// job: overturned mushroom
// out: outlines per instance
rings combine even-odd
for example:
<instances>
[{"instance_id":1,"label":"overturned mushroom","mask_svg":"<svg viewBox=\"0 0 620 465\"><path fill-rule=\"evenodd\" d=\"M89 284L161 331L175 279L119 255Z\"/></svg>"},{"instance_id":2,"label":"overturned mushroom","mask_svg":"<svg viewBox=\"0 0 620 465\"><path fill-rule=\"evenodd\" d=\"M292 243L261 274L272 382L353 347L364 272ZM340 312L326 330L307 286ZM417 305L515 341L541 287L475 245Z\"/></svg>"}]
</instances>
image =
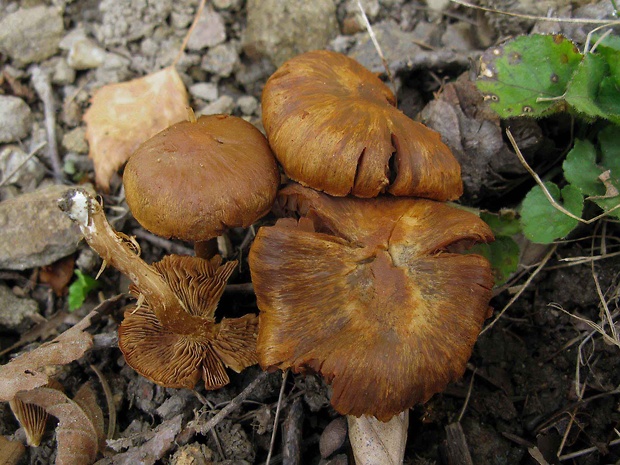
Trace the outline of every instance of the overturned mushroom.
<instances>
[{"instance_id":1,"label":"overturned mushroom","mask_svg":"<svg viewBox=\"0 0 620 465\"><path fill-rule=\"evenodd\" d=\"M332 404L339 413L358 416L366 414L385 421L418 403L424 402L462 374L484 320L488 317L493 280L489 263L481 256L455 253L475 243L492 241L493 237L487 225L472 213L434 201L386 197L374 199L336 198L292 184L281 191L276 204L291 217L278 220L275 226L260 229L250 251L250 267L260 313L260 327L257 345L259 363L265 368L273 367L320 373L333 387Z\"/></svg>"},{"instance_id":2,"label":"overturned mushroom","mask_svg":"<svg viewBox=\"0 0 620 465\"><path fill-rule=\"evenodd\" d=\"M127 202L134 216L143 227L160 236L200 242L215 238L229 228L249 226L269 211L273 203L279 184L280 177L275 159L264 136L251 124L240 118L226 115L201 116L198 120L180 122L162 131L142 144L129 159L123 175L123 180Z\"/></svg>"},{"instance_id":3,"label":"overturned mushroom","mask_svg":"<svg viewBox=\"0 0 620 465\"><path fill-rule=\"evenodd\" d=\"M302 184L335 196L344 196L350 193L360 197L374 197L383 192L399 196L414 196L440 200L454 200L462 194L460 166L438 133L410 119L395 107L395 98L391 91L373 74L353 59L338 53L327 51L313 51L295 57L283 64L268 80L262 95L263 122L270 144L287 175Z\"/></svg>"},{"instance_id":4,"label":"overturned mushroom","mask_svg":"<svg viewBox=\"0 0 620 465\"><path fill-rule=\"evenodd\" d=\"M119 345L129 365L148 379L165 387L190 388L202 377L207 389L216 389L228 383L229 379L224 367L228 367L238 372L257 362L255 351L257 320L255 314L215 322L214 315L217 304L236 262L232 261L222 265L219 255L208 261L197 257L169 256L151 266L139 258L127 237L113 231L105 218L101 205L83 190L76 189L67 192L58 205L79 225L87 242L105 261L129 277L133 284L130 291L139 298L137 304L126 311L125 318L119 329Z\"/></svg>"}]
</instances>

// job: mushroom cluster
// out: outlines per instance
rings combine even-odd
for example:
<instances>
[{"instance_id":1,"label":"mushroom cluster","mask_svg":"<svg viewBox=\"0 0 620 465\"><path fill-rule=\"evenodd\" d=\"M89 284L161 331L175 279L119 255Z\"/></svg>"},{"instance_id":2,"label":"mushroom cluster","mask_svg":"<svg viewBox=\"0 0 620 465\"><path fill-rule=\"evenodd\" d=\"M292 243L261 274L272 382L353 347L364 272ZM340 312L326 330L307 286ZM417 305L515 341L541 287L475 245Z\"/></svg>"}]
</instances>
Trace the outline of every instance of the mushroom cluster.
<instances>
[{"instance_id":1,"label":"mushroom cluster","mask_svg":"<svg viewBox=\"0 0 620 465\"><path fill-rule=\"evenodd\" d=\"M265 138L254 126L240 118L226 115L214 115L175 124L157 134L140 146L127 162L123 178L127 202L134 216L145 228L158 235L196 242L197 257L171 255L152 265L146 264L136 252L137 244L129 238L113 230L107 222L100 204L83 190L72 191L62 199L60 206L78 223L88 244L109 264L128 276L132 283L129 290L137 299L137 303L128 307L119 329L119 346L128 364L146 378L165 387L193 388L201 377L207 389L217 389L230 382L225 367L238 372L256 363L257 316L253 314L215 321L215 312L226 283L238 264L234 259L222 265L222 258L203 245L230 228L249 226L270 210L276 195L280 179L277 163Z\"/></svg>"},{"instance_id":2,"label":"mushroom cluster","mask_svg":"<svg viewBox=\"0 0 620 465\"><path fill-rule=\"evenodd\" d=\"M258 361L265 370L279 368L320 374L333 388L331 403L339 413L356 416L370 415L384 422L440 391L462 375L484 321L488 316L493 280L488 260L478 255L460 253L473 245L494 240L489 227L473 213L442 203L462 195L460 167L437 133L409 119L394 106L394 94L375 76L349 57L329 51L312 51L289 60L269 78L263 93L263 123L271 146L286 174L296 182L279 191L274 210L280 218L273 226L260 228L249 253L250 268L259 310Z\"/></svg>"}]
</instances>

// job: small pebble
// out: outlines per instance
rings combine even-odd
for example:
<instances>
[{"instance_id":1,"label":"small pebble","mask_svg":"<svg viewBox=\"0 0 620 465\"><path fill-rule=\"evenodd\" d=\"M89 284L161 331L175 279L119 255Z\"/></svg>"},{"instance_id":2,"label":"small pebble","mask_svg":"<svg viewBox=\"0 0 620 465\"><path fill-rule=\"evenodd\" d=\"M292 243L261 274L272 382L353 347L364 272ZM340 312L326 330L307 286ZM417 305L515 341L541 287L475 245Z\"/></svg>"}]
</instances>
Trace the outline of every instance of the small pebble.
<instances>
[{"instance_id":1,"label":"small pebble","mask_svg":"<svg viewBox=\"0 0 620 465\"><path fill-rule=\"evenodd\" d=\"M246 96L239 97L237 101L237 105L243 114L243 115L250 116L256 112L258 108L258 101L254 96Z\"/></svg>"},{"instance_id":2,"label":"small pebble","mask_svg":"<svg viewBox=\"0 0 620 465\"><path fill-rule=\"evenodd\" d=\"M39 160L36 155L27 160L28 154L19 147L14 145L9 145L0 150L0 181L5 184L12 184L21 187L23 192L34 190L44 177L45 173L45 169ZM5 178L10 175L10 179Z\"/></svg>"},{"instance_id":3,"label":"small pebble","mask_svg":"<svg viewBox=\"0 0 620 465\"><path fill-rule=\"evenodd\" d=\"M195 28L187 43L187 49L197 51L223 43L226 39L226 29L224 21L220 14L209 8L205 8L196 24Z\"/></svg>"},{"instance_id":4,"label":"small pebble","mask_svg":"<svg viewBox=\"0 0 620 465\"><path fill-rule=\"evenodd\" d=\"M331 421L326 427L320 437L319 446L320 453L322 458L327 458L343 446L347 436L347 423L345 417L340 417Z\"/></svg>"},{"instance_id":5,"label":"small pebble","mask_svg":"<svg viewBox=\"0 0 620 465\"><path fill-rule=\"evenodd\" d=\"M215 46L208 51L202 62L201 68L218 76L227 77L231 75L238 65L239 61L239 57L236 45L233 41Z\"/></svg>"},{"instance_id":6,"label":"small pebble","mask_svg":"<svg viewBox=\"0 0 620 465\"><path fill-rule=\"evenodd\" d=\"M0 95L0 143L17 141L27 136L31 129L31 111L29 107L21 98L13 96L4 96Z\"/></svg>"},{"instance_id":7,"label":"small pebble","mask_svg":"<svg viewBox=\"0 0 620 465\"><path fill-rule=\"evenodd\" d=\"M12 330L16 330L20 329L24 330L32 325L32 321L30 317L39 312L38 305L36 301L32 299L17 297L6 285L0 285L0 325Z\"/></svg>"},{"instance_id":8,"label":"small pebble","mask_svg":"<svg viewBox=\"0 0 620 465\"><path fill-rule=\"evenodd\" d=\"M86 140L86 128L81 126L73 129L67 132L63 136L62 141L62 145L66 150L70 152L74 152L80 154L84 154L88 152L88 144Z\"/></svg>"},{"instance_id":9,"label":"small pebble","mask_svg":"<svg viewBox=\"0 0 620 465\"><path fill-rule=\"evenodd\" d=\"M5 17L0 22L0 52L4 52L20 64L38 63L55 54L58 50L59 44L64 32L64 28L62 11L55 7L38 6L33 8L21 8Z\"/></svg>"},{"instance_id":10,"label":"small pebble","mask_svg":"<svg viewBox=\"0 0 620 465\"><path fill-rule=\"evenodd\" d=\"M233 111L235 104L233 98L227 95L222 95L215 101L207 105L197 112L198 117L202 115L223 114L229 114Z\"/></svg>"},{"instance_id":11,"label":"small pebble","mask_svg":"<svg viewBox=\"0 0 620 465\"><path fill-rule=\"evenodd\" d=\"M200 82L193 85L189 87L189 92L192 97L203 100L209 102L215 101L218 97L218 88L215 83L205 82Z\"/></svg>"}]
</instances>

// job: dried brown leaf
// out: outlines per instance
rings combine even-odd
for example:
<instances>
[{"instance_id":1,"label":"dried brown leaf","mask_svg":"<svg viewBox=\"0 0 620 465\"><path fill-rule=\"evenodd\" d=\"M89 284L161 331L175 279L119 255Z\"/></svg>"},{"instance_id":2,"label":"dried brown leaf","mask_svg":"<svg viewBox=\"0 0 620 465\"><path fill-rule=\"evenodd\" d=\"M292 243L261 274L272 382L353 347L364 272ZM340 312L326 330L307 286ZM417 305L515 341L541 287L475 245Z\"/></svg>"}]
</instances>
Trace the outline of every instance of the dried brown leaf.
<instances>
[{"instance_id":1,"label":"dried brown leaf","mask_svg":"<svg viewBox=\"0 0 620 465\"><path fill-rule=\"evenodd\" d=\"M155 73L126 82L104 86L95 93L92 99L92 104L84 116L87 127L86 136L90 146L89 156L93 159L98 187L105 191L109 190L109 182L114 172L120 168L139 145L157 133L171 125L187 118L188 94L181 79L174 67L169 67Z\"/></svg>"},{"instance_id":2,"label":"dried brown leaf","mask_svg":"<svg viewBox=\"0 0 620 465\"><path fill-rule=\"evenodd\" d=\"M4 436L0 436L0 463L4 465L15 465L20 462L21 458L25 452L25 446L21 442L17 441L13 441L8 439Z\"/></svg>"},{"instance_id":3,"label":"dried brown leaf","mask_svg":"<svg viewBox=\"0 0 620 465\"><path fill-rule=\"evenodd\" d=\"M103 412L98 403L96 394L90 382L83 384L75 395L73 399L87 415L96 431L99 449L104 449L106 437Z\"/></svg>"},{"instance_id":4,"label":"dried brown leaf","mask_svg":"<svg viewBox=\"0 0 620 465\"><path fill-rule=\"evenodd\" d=\"M79 405L60 391L49 388L38 388L30 391L18 393L18 397L21 401L34 404L43 408L51 415L55 416L59 420L56 432L58 447L56 461L56 465L86 465L94 462L98 451L97 432L90 418Z\"/></svg>"},{"instance_id":5,"label":"dried brown leaf","mask_svg":"<svg viewBox=\"0 0 620 465\"><path fill-rule=\"evenodd\" d=\"M66 293L67 287L73 276L75 260L71 255L62 259L50 265L42 267L39 274L39 278L42 283L49 284L50 286L58 297L62 296Z\"/></svg>"},{"instance_id":6,"label":"dried brown leaf","mask_svg":"<svg viewBox=\"0 0 620 465\"><path fill-rule=\"evenodd\" d=\"M20 391L27 391L45 385L50 379L43 368L52 365L65 365L81 357L93 344L92 335L83 331L90 325L92 317L98 312L91 312L85 318L53 340L28 353L19 356L7 364L0 367L0 401L9 401Z\"/></svg>"}]
</instances>

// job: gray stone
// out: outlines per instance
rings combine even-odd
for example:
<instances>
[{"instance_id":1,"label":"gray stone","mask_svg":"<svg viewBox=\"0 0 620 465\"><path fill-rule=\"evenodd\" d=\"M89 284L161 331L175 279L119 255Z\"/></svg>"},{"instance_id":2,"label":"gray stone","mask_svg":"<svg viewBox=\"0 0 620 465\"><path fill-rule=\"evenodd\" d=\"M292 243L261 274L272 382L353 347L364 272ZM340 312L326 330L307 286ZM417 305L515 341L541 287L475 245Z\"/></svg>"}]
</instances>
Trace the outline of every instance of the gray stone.
<instances>
[{"instance_id":1,"label":"gray stone","mask_svg":"<svg viewBox=\"0 0 620 465\"><path fill-rule=\"evenodd\" d=\"M236 11L240 9L243 3L243 0L212 0L212 3L215 8L219 10L229 10Z\"/></svg>"},{"instance_id":2,"label":"gray stone","mask_svg":"<svg viewBox=\"0 0 620 465\"><path fill-rule=\"evenodd\" d=\"M233 41L218 45L210 49L202 61L201 68L218 76L225 77L230 76L237 67L239 63L239 57L236 45Z\"/></svg>"},{"instance_id":3,"label":"gray stone","mask_svg":"<svg viewBox=\"0 0 620 465\"><path fill-rule=\"evenodd\" d=\"M58 8L52 7L39 6L32 8L21 8L15 12L6 16L0 23L0 50L7 54L18 63L25 64L41 61L55 54L58 50L59 43L64 32L64 28L62 12Z\"/></svg>"},{"instance_id":4,"label":"gray stone","mask_svg":"<svg viewBox=\"0 0 620 465\"><path fill-rule=\"evenodd\" d=\"M102 22L96 30L96 37L99 42L105 45L119 45L139 39L152 33L157 26L164 24L172 10L172 0L147 1L143 0L102 0L99 5L99 9L103 15Z\"/></svg>"},{"instance_id":5,"label":"gray stone","mask_svg":"<svg viewBox=\"0 0 620 465\"><path fill-rule=\"evenodd\" d=\"M233 112L234 106L234 99L227 95L222 95L215 101L204 107L198 111L197 116L217 114L229 114Z\"/></svg>"},{"instance_id":6,"label":"gray stone","mask_svg":"<svg viewBox=\"0 0 620 465\"><path fill-rule=\"evenodd\" d=\"M93 41L87 37L85 32L80 29L76 29L65 36L60 43L60 48L68 52L67 62L70 67L76 70L82 70L98 68L104 63L106 56L106 51L100 47Z\"/></svg>"},{"instance_id":7,"label":"gray stone","mask_svg":"<svg viewBox=\"0 0 620 465\"><path fill-rule=\"evenodd\" d=\"M0 229L2 233L2 239L0 243L0 269L22 270L51 264L57 260L73 253L77 250L81 235L78 228L58 209L57 200L71 187L55 185L0 202Z\"/></svg>"},{"instance_id":8,"label":"gray stone","mask_svg":"<svg viewBox=\"0 0 620 465\"><path fill-rule=\"evenodd\" d=\"M71 84L75 81L76 75L76 70L69 66L69 65L64 57L60 57L55 60L53 67L52 78L53 84L58 85L66 85Z\"/></svg>"},{"instance_id":9,"label":"gray stone","mask_svg":"<svg viewBox=\"0 0 620 465\"><path fill-rule=\"evenodd\" d=\"M253 115L257 110L259 105L258 101L254 96L246 96L239 97L237 101L237 105L243 114L247 116Z\"/></svg>"},{"instance_id":10,"label":"gray stone","mask_svg":"<svg viewBox=\"0 0 620 465\"><path fill-rule=\"evenodd\" d=\"M218 88L215 83L205 82L201 82L191 85L189 88L189 92L192 97L200 99L209 102L215 101L218 97Z\"/></svg>"},{"instance_id":11,"label":"gray stone","mask_svg":"<svg viewBox=\"0 0 620 465\"><path fill-rule=\"evenodd\" d=\"M14 145L9 145L0 150L0 182L3 184L13 184L18 186L24 191L30 191L34 190L45 175L45 169L37 157L35 156L28 159L28 154L19 147ZM6 178L10 175L10 179Z\"/></svg>"},{"instance_id":12,"label":"gray stone","mask_svg":"<svg viewBox=\"0 0 620 465\"><path fill-rule=\"evenodd\" d=\"M416 36L410 32L403 32L395 22L388 20L373 25L373 29L386 59L389 64L401 60L406 60L420 52L420 47L414 43ZM356 45L349 51L348 55L358 61L373 72L384 72L383 64L370 38L366 32L361 32L355 35L356 39Z\"/></svg>"},{"instance_id":13,"label":"gray stone","mask_svg":"<svg viewBox=\"0 0 620 465\"><path fill-rule=\"evenodd\" d=\"M6 285L0 285L0 325L12 330L27 329L32 323L31 317L38 313L38 305L35 300L27 298L19 298Z\"/></svg>"},{"instance_id":14,"label":"gray stone","mask_svg":"<svg viewBox=\"0 0 620 465\"><path fill-rule=\"evenodd\" d=\"M221 15L209 8L205 8L196 24L195 28L187 43L187 49L197 51L220 44L226 40L226 29L224 21Z\"/></svg>"},{"instance_id":15,"label":"gray stone","mask_svg":"<svg viewBox=\"0 0 620 465\"><path fill-rule=\"evenodd\" d=\"M20 98L13 96L4 96L0 95L0 143L17 141L27 136L31 129L31 111L28 105Z\"/></svg>"},{"instance_id":16,"label":"gray stone","mask_svg":"<svg viewBox=\"0 0 620 465\"><path fill-rule=\"evenodd\" d=\"M88 152L88 144L85 137L86 131L85 127L77 127L69 131L64 134L62 140L62 145L66 150L70 152L74 152L80 154L84 154Z\"/></svg>"},{"instance_id":17,"label":"gray stone","mask_svg":"<svg viewBox=\"0 0 620 465\"><path fill-rule=\"evenodd\" d=\"M277 66L281 65L287 59L304 52L316 49L323 49L339 32L339 28L336 15L336 6L333 0L317 0L313 1L299 0L248 0L246 5L247 13L247 26L243 39L244 50L251 57L266 56Z\"/></svg>"}]
</instances>

